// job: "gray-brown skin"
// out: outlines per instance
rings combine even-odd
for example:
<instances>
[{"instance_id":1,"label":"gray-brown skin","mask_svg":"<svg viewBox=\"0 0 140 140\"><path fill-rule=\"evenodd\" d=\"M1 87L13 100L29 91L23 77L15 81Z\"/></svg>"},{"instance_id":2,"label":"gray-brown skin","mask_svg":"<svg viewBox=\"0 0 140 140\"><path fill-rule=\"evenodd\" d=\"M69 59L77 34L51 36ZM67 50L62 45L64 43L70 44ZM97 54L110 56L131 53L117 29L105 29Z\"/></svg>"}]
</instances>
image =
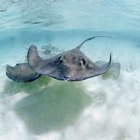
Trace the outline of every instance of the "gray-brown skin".
<instances>
[{"instance_id":1,"label":"gray-brown skin","mask_svg":"<svg viewBox=\"0 0 140 140\"><path fill-rule=\"evenodd\" d=\"M28 63L19 63L18 65L17 63L14 67L7 65L6 70L6 74L8 77L9 78L14 81L19 82L31 82L40 77L40 74L38 74L31 69Z\"/></svg>"},{"instance_id":2,"label":"gray-brown skin","mask_svg":"<svg viewBox=\"0 0 140 140\"><path fill-rule=\"evenodd\" d=\"M46 75L54 78L60 80L75 81L79 81L83 80L100 75L106 72L110 69L112 62L111 56L110 54L109 62L104 64L99 67L94 63L86 56L80 51L81 46L87 41L88 41L97 37L102 37L104 36L96 36L96 37L92 37L87 39L84 41L77 47L71 50L66 51L59 54L55 56L48 59L44 59L39 56L38 54L37 47L33 45L32 44L28 51L27 58L29 64L32 70L39 74L44 75Z\"/></svg>"}]
</instances>

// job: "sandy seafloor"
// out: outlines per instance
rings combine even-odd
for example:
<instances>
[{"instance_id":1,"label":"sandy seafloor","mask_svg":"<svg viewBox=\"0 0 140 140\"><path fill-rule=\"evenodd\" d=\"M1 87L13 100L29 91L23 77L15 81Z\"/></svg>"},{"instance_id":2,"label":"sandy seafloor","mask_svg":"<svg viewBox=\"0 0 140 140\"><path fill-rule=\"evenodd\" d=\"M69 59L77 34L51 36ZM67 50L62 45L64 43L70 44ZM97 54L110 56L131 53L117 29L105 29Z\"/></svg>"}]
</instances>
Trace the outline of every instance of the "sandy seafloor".
<instances>
[{"instance_id":1,"label":"sandy seafloor","mask_svg":"<svg viewBox=\"0 0 140 140\"><path fill-rule=\"evenodd\" d=\"M115 27L108 30L101 29L101 30L88 29L78 29L74 26L74 30L71 26L67 25L65 30L61 31L61 24L58 30L53 30L53 26L50 30L43 28L41 28L37 25L32 25L27 27L14 29L7 28L0 31L0 109L0 140L81 140L140 140L140 32L137 27L133 28L126 27L125 25L119 25L120 28L113 30ZM27 51L30 45L33 44L37 45L41 54L41 47L50 44L56 47L60 51L72 49L81 43L85 39L92 36L96 36L97 35L104 35L112 38L97 38L85 44L81 49L91 60L96 61L101 60L108 61L110 52L113 56L113 62L120 62L121 68L119 77L115 79L109 76L105 80L100 76L92 78L79 82L74 82L60 81L46 77L42 77L35 81L30 83L16 83L6 77L5 70L7 64L13 66L17 63L26 62L26 57ZM74 21L71 21L73 25ZM55 28L58 28L56 24Z\"/></svg>"}]
</instances>

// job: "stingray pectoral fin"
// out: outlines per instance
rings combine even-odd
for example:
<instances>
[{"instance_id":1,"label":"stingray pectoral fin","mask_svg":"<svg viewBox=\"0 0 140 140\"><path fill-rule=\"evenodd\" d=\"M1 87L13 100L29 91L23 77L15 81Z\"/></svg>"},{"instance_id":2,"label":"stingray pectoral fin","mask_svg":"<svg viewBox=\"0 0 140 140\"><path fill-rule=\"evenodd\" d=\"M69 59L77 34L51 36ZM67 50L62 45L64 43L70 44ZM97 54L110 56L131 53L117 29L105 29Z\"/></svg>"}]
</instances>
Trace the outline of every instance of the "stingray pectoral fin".
<instances>
[{"instance_id":1,"label":"stingray pectoral fin","mask_svg":"<svg viewBox=\"0 0 140 140\"><path fill-rule=\"evenodd\" d=\"M37 47L33 45L29 48L27 55L27 58L29 65L33 71L39 74L43 75L47 75L53 77L57 77L58 73L57 75L57 70L58 70L56 66L56 62L55 64L57 56L49 58L50 59L45 59L41 58L38 54Z\"/></svg>"},{"instance_id":2,"label":"stingray pectoral fin","mask_svg":"<svg viewBox=\"0 0 140 140\"><path fill-rule=\"evenodd\" d=\"M102 75L102 79L106 79L110 78L113 79L117 79L119 77L120 73L121 66L119 62L114 62L116 63L112 63L112 65L110 69L105 73Z\"/></svg>"},{"instance_id":3,"label":"stingray pectoral fin","mask_svg":"<svg viewBox=\"0 0 140 140\"><path fill-rule=\"evenodd\" d=\"M109 70L110 71L117 73L118 76L120 73L121 66L119 62L115 62L113 63L112 64ZM105 64L107 62L103 61L96 61L95 64L99 67Z\"/></svg>"},{"instance_id":4,"label":"stingray pectoral fin","mask_svg":"<svg viewBox=\"0 0 140 140\"><path fill-rule=\"evenodd\" d=\"M21 63L14 66L14 67L7 65L6 69L6 73L7 77L14 81L19 82L29 82L33 81L41 76L33 71L32 70L29 66L28 63Z\"/></svg>"},{"instance_id":5,"label":"stingray pectoral fin","mask_svg":"<svg viewBox=\"0 0 140 140\"><path fill-rule=\"evenodd\" d=\"M37 66L39 62L40 59L37 51L37 47L35 45L31 45L29 49L28 48L27 59L30 65L35 66Z\"/></svg>"},{"instance_id":6,"label":"stingray pectoral fin","mask_svg":"<svg viewBox=\"0 0 140 140\"><path fill-rule=\"evenodd\" d=\"M110 68L107 72L102 75L102 78L105 79L111 78L116 79L119 77L120 73L121 66L119 62L116 62L112 63L112 64ZM95 64L99 67L105 64L107 62L103 61L96 61Z\"/></svg>"},{"instance_id":7,"label":"stingray pectoral fin","mask_svg":"<svg viewBox=\"0 0 140 140\"><path fill-rule=\"evenodd\" d=\"M101 60L97 61L94 63L99 67L105 64L106 64L106 62Z\"/></svg>"},{"instance_id":8,"label":"stingray pectoral fin","mask_svg":"<svg viewBox=\"0 0 140 140\"><path fill-rule=\"evenodd\" d=\"M106 63L103 61L98 61L95 63L97 67L92 70L91 70L86 74L84 76L82 79L82 80L85 79L92 77L93 77L104 74L105 73L111 68L112 62L112 57L110 53L110 56L109 61L110 62Z\"/></svg>"},{"instance_id":9,"label":"stingray pectoral fin","mask_svg":"<svg viewBox=\"0 0 140 140\"><path fill-rule=\"evenodd\" d=\"M112 64L112 57L110 53L110 55L109 62L104 64L98 67L100 68L97 70L97 75L100 75L106 72L111 68ZM102 62L103 62L103 61L102 60Z\"/></svg>"},{"instance_id":10,"label":"stingray pectoral fin","mask_svg":"<svg viewBox=\"0 0 140 140\"><path fill-rule=\"evenodd\" d=\"M42 71L42 66L43 68L45 63L43 62L46 61L42 59L38 54L37 47L33 45L32 44L28 50L27 56L27 60L29 64L29 65L33 71L38 72L36 73L42 74L41 69Z\"/></svg>"}]
</instances>

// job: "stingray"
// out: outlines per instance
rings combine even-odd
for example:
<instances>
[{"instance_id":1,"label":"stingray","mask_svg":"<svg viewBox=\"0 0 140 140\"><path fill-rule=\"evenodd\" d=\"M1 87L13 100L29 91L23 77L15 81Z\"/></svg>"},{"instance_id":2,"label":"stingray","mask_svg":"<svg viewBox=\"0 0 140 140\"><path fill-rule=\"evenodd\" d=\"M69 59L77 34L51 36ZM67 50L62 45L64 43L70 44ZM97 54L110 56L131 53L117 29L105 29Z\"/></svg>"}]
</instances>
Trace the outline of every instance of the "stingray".
<instances>
[{"instance_id":1,"label":"stingray","mask_svg":"<svg viewBox=\"0 0 140 140\"><path fill-rule=\"evenodd\" d=\"M110 53L109 61L108 62L104 64L99 66L95 63L93 62L80 50L82 46L85 42L95 38L98 37L105 37L103 36L94 36L96 37L92 37L85 40L79 45L75 48L70 50L65 51L55 56L45 59L39 56L37 48L35 45L31 45L29 49L28 50L27 56L27 60L32 70L37 73L41 75L45 75L59 80L76 81L80 81L103 74L109 70L112 64L112 57Z\"/></svg>"},{"instance_id":2,"label":"stingray","mask_svg":"<svg viewBox=\"0 0 140 140\"><path fill-rule=\"evenodd\" d=\"M19 63L12 67L12 66L7 65L6 70L6 74L8 77L9 78L14 81L19 82L29 82L33 81L41 76L42 75L38 74L31 69L28 63Z\"/></svg>"}]
</instances>

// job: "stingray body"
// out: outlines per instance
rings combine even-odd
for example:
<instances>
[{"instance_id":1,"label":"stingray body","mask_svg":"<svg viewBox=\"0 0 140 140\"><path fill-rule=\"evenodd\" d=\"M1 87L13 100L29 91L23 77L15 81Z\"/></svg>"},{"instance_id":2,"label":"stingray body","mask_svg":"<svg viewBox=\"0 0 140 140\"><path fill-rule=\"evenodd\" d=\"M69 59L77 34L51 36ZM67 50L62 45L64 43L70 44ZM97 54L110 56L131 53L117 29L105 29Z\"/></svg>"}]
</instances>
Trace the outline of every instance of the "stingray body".
<instances>
[{"instance_id":1,"label":"stingray body","mask_svg":"<svg viewBox=\"0 0 140 140\"><path fill-rule=\"evenodd\" d=\"M98 66L87 57L80 49L81 47L85 42L95 38L98 37L97 35L96 37L92 37L87 39L80 44L80 45L73 49L66 51L63 52L55 56L51 57L47 59L44 59L39 56L37 49L37 47L33 45L29 48L28 52L27 57L28 62L32 70L40 75L46 75L54 78L60 80L75 81L79 81L83 80L100 75L106 72L110 69L112 63L111 54L108 63ZM100 37L102 37L102 36L98 36Z\"/></svg>"},{"instance_id":2,"label":"stingray body","mask_svg":"<svg viewBox=\"0 0 140 140\"><path fill-rule=\"evenodd\" d=\"M14 67L7 65L6 70L6 75L12 80L18 82L29 82L33 81L41 76L39 75L41 74L38 74L31 69L28 63L18 63L20 64L16 64Z\"/></svg>"}]
</instances>

